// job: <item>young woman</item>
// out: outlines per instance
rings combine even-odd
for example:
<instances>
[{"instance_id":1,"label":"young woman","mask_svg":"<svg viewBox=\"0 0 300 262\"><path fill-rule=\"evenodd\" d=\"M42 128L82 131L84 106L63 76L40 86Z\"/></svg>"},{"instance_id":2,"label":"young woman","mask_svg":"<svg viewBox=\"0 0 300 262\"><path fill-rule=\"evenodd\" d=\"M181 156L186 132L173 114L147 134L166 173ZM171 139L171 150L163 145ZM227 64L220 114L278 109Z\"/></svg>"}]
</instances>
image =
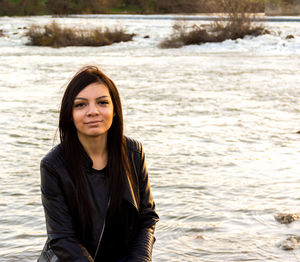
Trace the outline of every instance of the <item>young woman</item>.
<instances>
[{"instance_id":1,"label":"young woman","mask_svg":"<svg viewBox=\"0 0 300 262\"><path fill-rule=\"evenodd\" d=\"M118 91L114 83L96 67L89 66L80 70L69 83L62 99L59 122L60 144L53 148L41 161L41 183L42 201L45 213L48 239L38 261L58 261L67 262L100 261L108 262L131 261L142 262L151 261L152 246L155 240L154 235L154 229L158 218L151 192L143 149L140 143L123 135L123 120L121 103Z\"/></svg>"}]
</instances>

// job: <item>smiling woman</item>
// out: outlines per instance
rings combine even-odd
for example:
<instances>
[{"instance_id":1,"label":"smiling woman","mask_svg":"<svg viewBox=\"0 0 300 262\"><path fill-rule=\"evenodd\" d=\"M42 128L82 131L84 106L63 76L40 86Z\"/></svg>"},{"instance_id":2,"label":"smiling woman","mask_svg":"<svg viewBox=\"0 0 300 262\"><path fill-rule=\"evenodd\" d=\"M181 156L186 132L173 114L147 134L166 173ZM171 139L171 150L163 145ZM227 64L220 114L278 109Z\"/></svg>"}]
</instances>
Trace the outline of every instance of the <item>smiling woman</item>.
<instances>
[{"instance_id":1,"label":"smiling woman","mask_svg":"<svg viewBox=\"0 0 300 262\"><path fill-rule=\"evenodd\" d=\"M154 229L158 218L151 192L143 149L140 143L123 135L123 120L121 103L118 91L113 82L96 67L88 66L79 71L70 82L65 92L61 105L59 127L61 143L49 152L41 162L41 180L42 200L45 212L48 239L38 261L151 261L151 254L154 241Z\"/></svg>"},{"instance_id":2,"label":"smiling woman","mask_svg":"<svg viewBox=\"0 0 300 262\"><path fill-rule=\"evenodd\" d=\"M77 131L77 135L80 142L93 160L93 167L100 170L106 166L107 158L106 146L102 145L103 152L99 152L100 148L97 143L101 144L107 141L107 133L111 126L113 121L113 103L107 87L102 83L92 83L79 92L74 101L73 115L73 121Z\"/></svg>"}]
</instances>

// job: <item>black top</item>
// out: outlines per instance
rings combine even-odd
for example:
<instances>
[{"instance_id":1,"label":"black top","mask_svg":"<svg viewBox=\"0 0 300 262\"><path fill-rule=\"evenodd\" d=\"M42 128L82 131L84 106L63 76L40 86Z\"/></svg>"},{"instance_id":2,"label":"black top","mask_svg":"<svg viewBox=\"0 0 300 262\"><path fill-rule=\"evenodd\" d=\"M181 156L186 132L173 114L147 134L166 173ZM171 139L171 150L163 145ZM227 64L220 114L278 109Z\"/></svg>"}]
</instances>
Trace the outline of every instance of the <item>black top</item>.
<instances>
[{"instance_id":1,"label":"black top","mask_svg":"<svg viewBox=\"0 0 300 262\"><path fill-rule=\"evenodd\" d=\"M87 178L88 178L88 182L91 186L92 193L94 197L97 201L96 205L99 210L104 221L105 219L105 228L101 242L101 247L95 260L95 262L101 261L110 262L114 262L118 261L126 255L126 248L120 240L124 239L124 229L127 222L126 213L122 211L123 208L116 213L112 215L108 215L107 211L109 204L109 189L107 173L107 167L101 170L92 169L89 170ZM118 246L118 252L114 249ZM93 189L97 188L97 190Z\"/></svg>"},{"instance_id":2,"label":"black top","mask_svg":"<svg viewBox=\"0 0 300 262\"><path fill-rule=\"evenodd\" d=\"M100 213L103 220L106 216L109 198L109 188L107 176L107 171L106 173L107 168L105 167L104 169L100 170L93 169L93 168L89 169L87 177L88 184L94 199L96 200L95 204Z\"/></svg>"}]
</instances>

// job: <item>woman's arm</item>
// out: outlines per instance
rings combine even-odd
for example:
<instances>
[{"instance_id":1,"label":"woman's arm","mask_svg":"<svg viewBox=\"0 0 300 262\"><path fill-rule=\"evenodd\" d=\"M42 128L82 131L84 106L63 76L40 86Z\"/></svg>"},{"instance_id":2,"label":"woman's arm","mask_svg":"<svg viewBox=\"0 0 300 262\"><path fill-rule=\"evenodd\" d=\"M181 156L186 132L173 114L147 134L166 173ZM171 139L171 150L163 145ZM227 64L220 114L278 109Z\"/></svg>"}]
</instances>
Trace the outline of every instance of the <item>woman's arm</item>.
<instances>
[{"instance_id":1,"label":"woman's arm","mask_svg":"<svg viewBox=\"0 0 300 262\"><path fill-rule=\"evenodd\" d=\"M130 247L128 256L126 261L131 262L147 262L151 261L152 254L152 250L155 239L154 234L155 224L158 222L159 218L155 210L155 204L152 195L148 175L145 159L145 155L143 149L141 145L139 145L141 150L139 156L139 161L136 166L138 174L139 182L139 187L140 203L139 201L140 215L139 230L137 235Z\"/></svg>"},{"instance_id":2,"label":"woman's arm","mask_svg":"<svg viewBox=\"0 0 300 262\"><path fill-rule=\"evenodd\" d=\"M64 190L59 182L58 176L55 171L50 168L43 162L41 162L40 170L41 174L41 183L42 201L45 213L47 233L49 240L49 246L60 261L89 262L93 262L94 260L83 245L81 245L77 238L73 227L73 223L68 206L66 202L62 191Z\"/></svg>"}]
</instances>

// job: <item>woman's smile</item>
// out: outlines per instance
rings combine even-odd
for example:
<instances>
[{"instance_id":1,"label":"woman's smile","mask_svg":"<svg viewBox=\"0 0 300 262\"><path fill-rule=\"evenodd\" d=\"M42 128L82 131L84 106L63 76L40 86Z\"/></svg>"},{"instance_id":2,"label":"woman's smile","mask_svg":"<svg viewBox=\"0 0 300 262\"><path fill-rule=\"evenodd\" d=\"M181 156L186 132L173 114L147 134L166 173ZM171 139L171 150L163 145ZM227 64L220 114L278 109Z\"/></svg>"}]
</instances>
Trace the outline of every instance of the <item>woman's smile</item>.
<instances>
[{"instance_id":1,"label":"woman's smile","mask_svg":"<svg viewBox=\"0 0 300 262\"><path fill-rule=\"evenodd\" d=\"M93 125L97 125L103 122L102 120L93 120L95 121L91 121L84 123L90 126Z\"/></svg>"}]
</instances>

